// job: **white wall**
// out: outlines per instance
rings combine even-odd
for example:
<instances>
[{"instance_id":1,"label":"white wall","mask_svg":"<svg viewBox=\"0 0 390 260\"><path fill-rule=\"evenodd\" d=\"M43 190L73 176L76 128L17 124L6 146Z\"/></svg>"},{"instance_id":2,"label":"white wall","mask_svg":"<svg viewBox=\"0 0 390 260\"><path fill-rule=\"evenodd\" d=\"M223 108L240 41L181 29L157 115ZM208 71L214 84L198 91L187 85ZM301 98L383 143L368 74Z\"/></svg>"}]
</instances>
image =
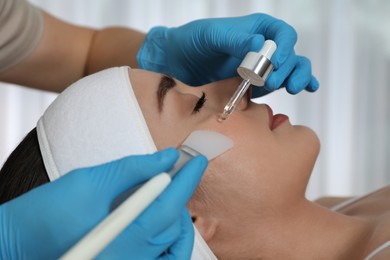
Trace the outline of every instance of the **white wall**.
<instances>
[{"instance_id":1,"label":"white wall","mask_svg":"<svg viewBox=\"0 0 390 260\"><path fill-rule=\"evenodd\" d=\"M314 94L303 93L293 97L282 90L258 101L270 104L275 112L288 114L292 123L308 125L317 132L322 142L321 152L312 177L307 194L309 198L316 198L323 195L358 195L387 184L390 180L390 108L388 100L390 96L390 59L390 1L382 0L242 0L199 0L195 1L173 0L99 0L70 0L64 1L32 0L37 4L53 14L66 20L79 24L100 27L111 25L119 25L130 26L145 31L156 25L176 26L195 19L210 17L237 16L258 12L264 12L285 20L296 28L300 37L296 48L296 52L311 58L314 73L321 83L321 89ZM29 130L34 127L36 121L55 95L22 88L13 88L1 85L0 90L0 164Z\"/></svg>"}]
</instances>

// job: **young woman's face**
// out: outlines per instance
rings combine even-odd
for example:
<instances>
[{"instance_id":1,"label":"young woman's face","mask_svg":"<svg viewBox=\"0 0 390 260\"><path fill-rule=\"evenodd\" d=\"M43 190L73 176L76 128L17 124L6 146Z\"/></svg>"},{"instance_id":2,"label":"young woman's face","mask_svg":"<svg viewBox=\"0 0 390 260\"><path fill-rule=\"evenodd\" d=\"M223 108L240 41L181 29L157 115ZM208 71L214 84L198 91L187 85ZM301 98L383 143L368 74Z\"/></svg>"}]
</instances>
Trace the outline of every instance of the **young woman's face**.
<instances>
[{"instance_id":1,"label":"young woman's face","mask_svg":"<svg viewBox=\"0 0 390 260\"><path fill-rule=\"evenodd\" d=\"M224 209L217 209L222 214L229 214L229 210L253 211L258 205L277 207L283 207L294 200L303 199L306 185L319 150L319 142L312 130L302 126L293 126L285 117L273 117L271 109L266 105L261 105L250 102L246 97L239 105L234 113L223 123L218 122L218 116L221 112L241 81L238 77L212 83L199 87L190 87L179 81L170 79L161 74L140 70L132 69L129 73L132 85L155 143L158 149L174 146L178 147L192 131L200 129L219 132L231 138L235 144L233 148L224 154L210 162L202 182L210 199L215 201L219 200L223 203L215 203L216 207L228 204ZM201 106L203 99L205 93L205 103Z\"/></svg>"}]
</instances>

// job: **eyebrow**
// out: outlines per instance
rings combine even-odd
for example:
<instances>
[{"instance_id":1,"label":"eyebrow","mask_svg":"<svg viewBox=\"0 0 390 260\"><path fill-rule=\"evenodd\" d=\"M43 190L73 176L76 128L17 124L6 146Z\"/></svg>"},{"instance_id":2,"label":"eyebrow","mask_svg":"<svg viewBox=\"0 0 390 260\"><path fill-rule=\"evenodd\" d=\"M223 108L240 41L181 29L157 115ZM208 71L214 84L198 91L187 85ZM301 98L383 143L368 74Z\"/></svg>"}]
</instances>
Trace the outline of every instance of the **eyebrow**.
<instances>
[{"instance_id":1,"label":"eyebrow","mask_svg":"<svg viewBox=\"0 0 390 260\"><path fill-rule=\"evenodd\" d=\"M176 86L176 82L172 77L165 75L164 74L161 78L158 86L157 95L158 106L159 112L161 112L163 108L164 99L166 95L169 90Z\"/></svg>"}]
</instances>

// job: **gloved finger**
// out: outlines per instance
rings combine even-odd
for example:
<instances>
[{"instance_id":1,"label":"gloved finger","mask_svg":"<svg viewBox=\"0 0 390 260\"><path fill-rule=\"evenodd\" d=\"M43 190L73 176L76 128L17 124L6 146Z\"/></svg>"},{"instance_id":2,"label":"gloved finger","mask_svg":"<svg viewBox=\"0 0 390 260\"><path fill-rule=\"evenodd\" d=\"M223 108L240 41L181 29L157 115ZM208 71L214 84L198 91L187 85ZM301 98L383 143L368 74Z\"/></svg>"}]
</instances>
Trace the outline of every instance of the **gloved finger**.
<instances>
[{"instance_id":1,"label":"gloved finger","mask_svg":"<svg viewBox=\"0 0 390 260\"><path fill-rule=\"evenodd\" d=\"M164 255L161 259L190 259L192 253L194 242L194 230L192 221L189 213L187 208L184 208L181 218L181 232L177 240L168 250L168 254Z\"/></svg>"},{"instance_id":2,"label":"gloved finger","mask_svg":"<svg viewBox=\"0 0 390 260\"><path fill-rule=\"evenodd\" d=\"M121 245L124 246L126 241L132 244L132 248L148 248L149 252L154 258L160 255L163 251L171 246L177 239L181 233L182 226L180 217L185 206L199 182L207 164L207 159L203 156L198 156L185 165L172 181L172 182L158 199L128 227L115 240L102 254L102 256L111 256L117 254L112 252L118 251Z\"/></svg>"},{"instance_id":3,"label":"gloved finger","mask_svg":"<svg viewBox=\"0 0 390 260\"><path fill-rule=\"evenodd\" d=\"M171 168L178 158L178 151L174 148L169 148L152 154L146 155L129 156L109 163L94 167L74 171L72 174L82 171L84 179L84 186L85 190L89 187L90 196L96 196L95 200L101 203L108 200L109 204L116 196L140 183L149 179L154 176ZM81 174L78 178L82 176Z\"/></svg>"},{"instance_id":4,"label":"gloved finger","mask_svg":"<svg viewBox=\"0 0 390 260\"><path fill-rule=\"evenodd\" d=\"M189 161L178 173L166 189L135 221L134 224L139 225L142 230L146 233L154 236L160 233L178 219L181 213L200 181L203 174L207 166L207 159L203 156L197 156ZM160 223L157 226L156 223Z\"/></svg>"},{"instance_id":5,"label":"gloved finger","mask_svg":"<svg viewBox=\"0 0 390 260\"><path fill-rule=\"evenodd\" d=\"M151 235L146 237L146 239L147 243L153 247L157 247L156 248L160 247L159 252L155 254L158 256L162 254L162 253L172 245L173 245L175 241L179 238L181 231L182 226L181 222L182 220L179 215L178 218L173 221L171 225L170 225L159 233L154 236ZM159 221L154 223L154 225L159 225Z\"/></svg>"},{"instance_id":6,"label":"gloved finger","mask_svg":"<svg viewBox=\"0 0 390 260\"><path fill-rule=\"evenodd\" d=\"M214 46L210 46L214 51L219 52L223 52L238 59L242 60L246 55L249 51L254 51L258 52L264 44L264 36L260 34L250 34L232 30L225 32L223 37L219 37L217 41Z\"/></svg>"},{"instance_id":7,"label":"gloved finger","mask_svg":"<svg viewBox=\"0 0 390 260\"><path fill-rule=\"evenodd\" d=\"M182 229L182 220L179 216L175 221L155 236L147 232L141 227L138 225L130 225L129 229L129 233L132 237L132 244L136 239L136 248L144 248L148 251L148 255L151 255L150 259L155 259L164 255L166 255L170 247L177 241L180 236ZM162 219L160 219L153 223L153 225L159 226Z\"/></svg>"},{"instance_id":8,"label":"gloved finger","mask_svg":"<svg viewBox=\"0 0 390 260\"><path fill-rule=\"evenodd\" d=\"M319 83L317 79L313 76L312 76L309 84L306 88L306 90L310 92L314 92L318 90L319 88Z\"/></svg>"},{"instance_id":9,"label":"gloved finger","mask_svg":"<svg viewBox=\"0 0 390 260\"><path fill-rule=\"evenodd\" d=\"M305 57L301 56L297 56L297 61L296 65L294 69L286 81L286 90L291 94L297 94L308 86L310 82L312 77L311 64L310 60Z\"/></svg>"},{"instance_id":10,"label":"gloved finger","mask_svg":"<svg viewBox=\"0 0 390 260\"><path fill-rule=\"evenodd\" d=\"M181 234L182 226L181 220L180 217L156 236L154 237L139 226L131 224L113 241L99 254L99 258L104 259L126 259L130 257L137 259L142 256L144 257L149 256L148 259L155 259L164 254L167 250L170 247L177 241ZM158 219L153 225L159 225ZM138 252L140 256L137 255Z\"/></svg>"},{"instance_id":11,"label":"gloved finger","mask_svg":"<svg viewBox=\"0 0 390 260\"><path fill-rule=\"evenodd\" d=\"M285 63L291 53L294 49L294 47L297 41L297 33L293 27L283 21L267 15L261 13L263 22L259 24L256 32L264 35L265 39L270 39L274 41L277 45L277 49L272 57L272 61L276 69L279 69L282 64Z\"/></svg>"},{"instance_id":12,"label":"gloved finger","mask_svg":"<svg viewBox=\"0 0 390 260\"><path fill-rule=\"evenodd\" d=\"M290 55L284 64L280 68L273 71L270 75L268 79L267 79L264 87L269 91L273 91L281 87L284 81L288 78L290 74L293 70L296 65L297 61L297 57L294 53L294 55Z\"/></svg>"},{"instance_id":13,"label":"gloved finger","mask_svg":"<svg viewBox=\"0 0 390 260\"><path fill-rule=\"evenodd\" d=\"M256 98L264 96L272 92L272 91L267 90L265 87L254 87L253 85L252 89L251 98Z\"/></svg>"}]
</instances>

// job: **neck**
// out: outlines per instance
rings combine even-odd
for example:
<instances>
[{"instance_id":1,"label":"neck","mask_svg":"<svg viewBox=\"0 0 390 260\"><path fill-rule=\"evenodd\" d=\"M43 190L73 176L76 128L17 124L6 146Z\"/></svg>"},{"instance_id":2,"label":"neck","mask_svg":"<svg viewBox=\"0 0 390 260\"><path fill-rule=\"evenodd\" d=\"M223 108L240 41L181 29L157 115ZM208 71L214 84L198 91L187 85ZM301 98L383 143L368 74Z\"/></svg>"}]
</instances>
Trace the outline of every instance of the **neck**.
<instances>
[{"instance_id":1,"label":"neck","mask_svg":"<svg viewBox=\"0 0 390 260\"><path fill-rule=\"evenodd\" d=\"M271 216L266 220L262 218L255 223L263 222L258 225L251 225L247 228L241 228L242 236L236 239L238 244L224 245L228 247L242 248L243 245L248 245L246 252L250 252L250 258L269 259L359 259L364 257L365 247L370 236L368 224L361 220L333 212L306 200L301 203L295 204L293 208L286 210L281 216ZM262 223L268 223L264 226Z\"/></svg>"},{"instance_id":2,"label":"neck","mask_svg":"<svg viewBox=\"0 0 390 260\"><path fill-rule=\"evenodd\" d=\"M358 219L333 212L327 209L305 200L300 205L300 206L290 210L291 213L283 215L280 220L280 227L277 232L269 230L270 235L274 241L284 241L281 243L274 243L274 249L269 253L277 252L277 254L282 253L290 258L309 259L356 259L361 258L365 250L365 245L369 236L369 231L368 224Z\"/></svg>"}]
</instances>

